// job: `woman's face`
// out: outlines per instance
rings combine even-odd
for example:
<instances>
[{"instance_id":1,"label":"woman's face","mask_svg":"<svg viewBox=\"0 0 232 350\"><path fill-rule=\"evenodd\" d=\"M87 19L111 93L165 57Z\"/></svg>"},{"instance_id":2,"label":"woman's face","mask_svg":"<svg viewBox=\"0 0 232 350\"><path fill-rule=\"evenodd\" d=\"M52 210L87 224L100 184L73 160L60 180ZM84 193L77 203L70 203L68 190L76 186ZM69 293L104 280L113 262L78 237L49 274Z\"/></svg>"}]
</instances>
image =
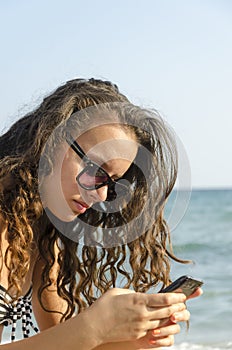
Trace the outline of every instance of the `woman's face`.
<instances>
[{"instance_id":1,"label":"woman's face","mask_svg":"<svg viewBox=\"0 0 232 350\"><path fill-rule=\"evenodd\" d=\"M67 143L63 144L57 153L53 171L45 180L43 186L43 203L55 216L64 221L72 221L79 215L83 213L96 202L105 201L107 197L108 185L92 190L86 190L80 187L76 179L77 175L82 171L86 164L81 159ZM102 167L109 175L114 180L121 178L128 169L133 161L136 155L138 149L135 137L131 132L117 125L101 125L85 132L76 140L78 144L90 159Z\"/></svg>"}]
</instances>

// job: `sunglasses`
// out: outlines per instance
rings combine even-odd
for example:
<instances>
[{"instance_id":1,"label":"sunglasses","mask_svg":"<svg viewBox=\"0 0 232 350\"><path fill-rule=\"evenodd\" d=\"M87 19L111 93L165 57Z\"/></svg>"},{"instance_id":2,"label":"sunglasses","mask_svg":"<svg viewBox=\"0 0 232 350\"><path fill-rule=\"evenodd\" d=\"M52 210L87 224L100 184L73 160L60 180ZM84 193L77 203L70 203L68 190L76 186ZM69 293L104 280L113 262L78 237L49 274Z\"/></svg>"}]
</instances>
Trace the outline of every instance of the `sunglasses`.
<instances>
[{"instance_id":1,"label":"sunglasses","mask_svg":"<svg viewBox=\"0 0 232 350\"><path fill-rule=\"evenodd\" d=\"M120 182L124 179L121 178L114 181L105 170L100 166L89 158L78 144L69 133L66 136L66 141L78 156L82 159L85 164L85 166L81 172L77 175L76 179L81 188L89 191L98 189L105 186L108 186L107 196L106 201L111 201L117 198L126 196L129 192L129 186Z\"/></svg>"}]
</instances>

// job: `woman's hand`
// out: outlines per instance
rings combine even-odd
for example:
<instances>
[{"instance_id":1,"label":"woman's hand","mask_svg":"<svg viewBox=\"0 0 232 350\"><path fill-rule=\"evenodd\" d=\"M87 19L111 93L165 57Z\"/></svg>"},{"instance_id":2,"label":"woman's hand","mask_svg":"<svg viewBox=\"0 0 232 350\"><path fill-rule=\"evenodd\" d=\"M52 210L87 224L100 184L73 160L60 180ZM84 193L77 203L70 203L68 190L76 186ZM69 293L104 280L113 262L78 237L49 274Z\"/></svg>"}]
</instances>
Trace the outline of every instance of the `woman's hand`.
<instances>
[{"instance_id":1,"label":"woman's hand","mask_svg":"<svg viewBox=\"0 0 232 350\"><path fill-rule=\"evenodd\" d=\"M140 350L149 348L164 347L170 346L174 344L174 335L180 333L180 327L178 322L184 322L189 321L190 317L190 313L187 309L183 309L185 310L172 314L165 325L148 332L146 336L136 341L135 345L135 349L140 349ZM198 288L195 292L188 297L187 300L200 296L203 292L201 288ZM148 343L152 346L146 347Z\"/></svg>"},{"instance_id":2,"label":"woman's hand","mask_svg":"<svg viewBox=\"0 0 232 350\"><path fill-rule=\"evenodd\" d=\"M159 328L162 329L161 337L164 337L163 342L172 343L172 335L179 332L179 326L175 324L168 325L170 318L173 314L180 314L183 320L190 318L185 305L186 297L181 293L152 294L138 293L129 290L115 288L108 291L91 306L88 310L91 321L91 327L98 338L100 344L116 342L124 342L128 341L133 342L133 349L139 349L139 342L146 343L147 348L158 347L148 342L155 339L151 334L152 330Z\"/></svg>"},{"instance_id":3,"label":"woman's hand","mask_svg":"<svg viewBox=\"0 0 232 350\"><path fill-rule=\"evenodd\" d=\"M156 348L172 346L174 343L174 336L180 332L180 326L178 322L188 321L190 317L190 314L188 310L185 309L176 313L175 313L165 320L163 319L164 325L158 328L151 330L143 337L139 339L134 342L134 350L138 349L141 350L153 348Z\"/></svg>"}]
</instances>

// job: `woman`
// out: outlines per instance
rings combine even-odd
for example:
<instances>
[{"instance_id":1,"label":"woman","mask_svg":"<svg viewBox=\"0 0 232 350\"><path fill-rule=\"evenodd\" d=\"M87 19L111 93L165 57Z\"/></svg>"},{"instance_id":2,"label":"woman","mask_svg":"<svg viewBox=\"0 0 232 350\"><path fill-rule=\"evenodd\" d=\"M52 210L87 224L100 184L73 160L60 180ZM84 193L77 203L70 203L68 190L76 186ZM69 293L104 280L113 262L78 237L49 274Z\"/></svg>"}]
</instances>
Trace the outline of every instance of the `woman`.
<instances>
[{"instance_id":1,"label":"woman","mask_svg":"<svg viewBox=\"0 0 232 350\"><path fill-rule=\"evenodd\" d=\"M170 132L155 112L144 110L131 104L126 97L119 92L117 87L109 82L92 79L88 80L75 79L60 87L43 101L38 108L15 123L0 139L1 271L1 310L0 317L1 327L12 324L12 341L15 341L15 326L18 319L22 318L24 339L28 337L31 329L38 332L31 319L31 298L33 310L40 332L34 336L2 347L7 350L48 349L145 349L172 345L174 335L180 331L178 321L188 321L190 315L185 306L186 297L182 293L150 294L145 293L153 286L170 284L170 258L179 261L166 246L170 238L168 228L163 217L164 204L175 183L177 170L175 149ZM192 297L200 295L200 289Z\"/></svg>"}]
</instances>

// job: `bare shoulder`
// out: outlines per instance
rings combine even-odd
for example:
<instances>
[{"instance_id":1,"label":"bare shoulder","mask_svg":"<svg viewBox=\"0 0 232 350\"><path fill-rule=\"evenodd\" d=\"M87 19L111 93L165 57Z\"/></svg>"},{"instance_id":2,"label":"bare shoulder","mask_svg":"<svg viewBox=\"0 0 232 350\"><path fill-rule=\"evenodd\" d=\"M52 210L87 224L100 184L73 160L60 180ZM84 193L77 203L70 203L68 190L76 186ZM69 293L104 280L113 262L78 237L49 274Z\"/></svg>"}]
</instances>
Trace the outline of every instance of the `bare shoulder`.
<instances>
[{"instance_id":1,"label":"bare shoulder","mask_svg":"<svg viewBox=\"0 0 232 350\"><path fill-rule=\"evenodd\" d=\"M33 310L38 324L41 330L43 330L53 326L59 323L63 314L67 308L67 304L58 294L56 282L57 281L58 271L59 267L57 262L58 252L57 246L55 249L56 256L56 260L49 274L50 279L52 282L51 286L44 289L42 295L41 300L39 300L38 292L42 282L42 276L45 265L44 261L39 257L35 263L33 273L32 279L33 287L33 296L32 300ZM45 311L49 309L51 311Z\"/></svg>"}]
</instances>

